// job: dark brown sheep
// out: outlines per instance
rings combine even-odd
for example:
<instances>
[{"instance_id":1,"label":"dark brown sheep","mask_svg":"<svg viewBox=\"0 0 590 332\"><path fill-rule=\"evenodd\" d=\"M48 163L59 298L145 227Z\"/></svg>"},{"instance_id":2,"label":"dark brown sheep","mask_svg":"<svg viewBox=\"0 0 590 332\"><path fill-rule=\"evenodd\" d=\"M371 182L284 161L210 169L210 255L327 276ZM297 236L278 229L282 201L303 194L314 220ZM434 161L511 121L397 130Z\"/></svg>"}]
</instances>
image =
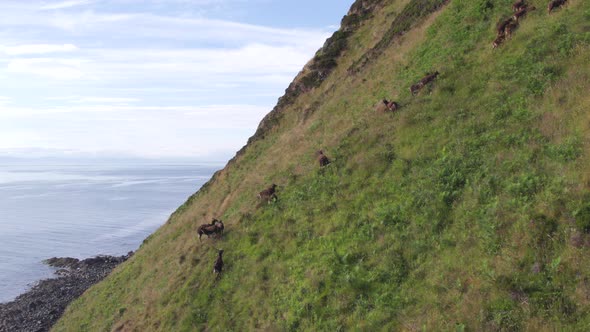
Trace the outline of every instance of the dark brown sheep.
<instances>
[{"instance_id":1,"label":"dark brown sheep","mask_svg":"<svg viewBox=\"0 0 590 332\"><path fill-rule=\"evenodd\" d=\"M199 236L199 239L200 241L203 234L207 235L207 237L209 237L216 232L217 229L216 229L215 225L205 224L203 224L198 227L197 232Z\"/></svg>"},{"instance_id":2,"label":"dark brown sheep","mask_svg":"<svg viewBox=\"0 0 590 332\"><path fill-rule=\"evenodd\" d=\"M377 112L381 113L385 113L389 111L394 112L399 109L400 105L397 102L393 101L388 101L387 99L383 99L382 101L377 104L375 108Z\"/></svg>"},{"instance_id":3,"label":"dark brown sheep","mask_svg":"<svg viewBox=\"0 0 590 332\"><path fill-rule=\"evenodd\" d=\"M428 74L424 77L418 83L411 86L410 90L413 95L415 95L425 86L436 79L439 74L438 70L434 73L430 74Z\"/></svg>"},{"instance_id":4,"label":"dark brown sheep","mask_svg":"<svg viewBox=\"0 0 590 332\"><path fill-rule=\"evenodd\" d=\"M277 185L276 184L272 184L270 187L262 191L258 194L258 199L265 201L269 201L274 198L276 198L276 189Z\"/></svg>"},{"instance_id":5,"label":"dark brown sheep","mask_svg":"<svg viewBox=\"0 0 590 332\"><path fill-rule=\"evenodd\" d=\"M316 152L317 158L320 167L322 167L326 166L330 164L330 161L328 157L324 154L322 150L320 150Z\"/></svg>"},{"instance_id":6,"label":"dark brown sheep","mask_svg":"<svg viewBox=\"0 0 590 332\"><path fill-rule=\"evenodd\" d=\"M536 9L537 8L533 6L529 7L526 6L522 8L514 14L513 19L515 21L517 21L529 12Z\"/></svg>"},{"instance_id":7,"label":"dark brown sheep","mask_svg":"<svg viewBox=\"0 0 590 332\"><path fill-rule=\"evenodd\" d=\"M216 220L215 225L217 229L217 233L223 235L224 229L224 224L222 220Z\"/></svg>"},{"instance_id":8,"label":"dark brown sheep","mask_svg":"<svg viewBox=\"0 0 590 332\"><path fill-rule=\"evenodd\" d=\"M504 36L506 27L513 22L513 17L511 17L507 19L498 24L496 31L497 33L497 37Z\"/></svg>"},{"instance_id":9,"label":"dark brown sheep","mask_svg":"<svg viewBox=\"0 0 590 332\"><path fill-rule=\"evenodd\" d=\"M388 111L387 104L384 102L386 101L384 98L384 100L377 103L374 108L377 113L385 113Z\"/></svg>"},{"instance_id":10,"label":"dark brown sheep","mask_svg":"<svg viewBox=\"0 0 590 332\"><path fill-rule=\"evenodd\" d=\"M526 7L526 4L524 0L517 0L512 6L512 8L513 12L517 12L523 8Z\"/></svg>"},{"instance_id":11,"label":"dark brown sheep","mask_svg":"<svg viewBox=\"0 0 590 332\"><path fill-rule=\"evenodd\" d=\"M398 103L394 101L388 101L385 99L384 98L383 102L389 111L395 112L395 111L399 109L399 107L400 107Z\"/></svg>"},{"instance_id":12,"label":"dark brown sheep","mask_svg":"<svg viewBox=\"0 0 590 332\"><path fill-rule=\"evenodd\" d=\"M549 2L548 7L548 13L550 14L553 10L558 8L564 5L567 1L568 0L553 0Z\"/></svg>"},{"instance_id":13,"label":"dark brown sheep","mask_svg":"<svg viewBox=\"0 0 590 332\"><path fill-rule=\"evenodd\" d=\"M508 37L510 36L512 32L516 29L517 25L517 23L512 16L509 18L500 22L497 26L496 30L497 34L496 38L493 42L492 44L494 49L498 47L505 41L507 36L507 31L508 33Z\"/></svg>"},{"instance_id":14,"label":"dark brown sheep","mask_svg":"<svg viewBox=\"0 0 590 332\"><path fill-rule=\"evenodd\" d=\"M518 25L518 23L517 22L513 20L505 27L505 32L504 34L506 38L511 38L513 32L517 29Z\"/></svg>"},{"instance_id":15,"label":"dark brown sheep","mask_svg":"<svg viewBox=\"0 0 590 332\"><path fill-rule=\"evenodd\" d=\"M224 263L222 257L224 250L219 250L218 252L218 256L214 264L214 268L213 270L217 277L217 279L220 275L223 269Z\"/></svg>"},{"instance_id":16,"label":"dark brown sheep","mask_svg":"<svg viewBox=\"0 0 590 332\"><path fill-rule=\"evenodd\" d=\"M421 82L423 86L424 86L435 80L439 74L439 73L437 70L435 73L431 74L429 74L422 79Z\"/></svg>"},{"instance_id":17,"label":"dark brown sheep","mask_svg":"<svg viewBox=\"0 0 590 332\"><path fill-rule=\"evenodd\" d=\"M505 36L503 35L499 35L501 36L497 36L497 38L493 41L493 45L492 43L494 49L498 47L505 41Z\"/></svg>"},{"instance_id":18,"label":"dark brown sheep","mask_svg":"<svg viewBox=\"0 0 590 332\"><path fill-rule=\"evenodd\" d=\"M222 221L221 220L213 219L212 223L210 224L203 224L198 227L197 232L199 236L199 240L201 240L202 235L207 235L208 239L211 235L219 234L222 234L224 229L224 225Z\"/></svg>"},{"instance_id":19,"label":"dark brown sheep","mask_svg":"<svg viewBox=\"0 0 590 332\"><path fill-rule=\"evenodd\" d=\"M415 84L410 87L410 92L411 90L412 95L416 95L423 87L424 85L420 82Z\"/></svg>"}]
</instances>

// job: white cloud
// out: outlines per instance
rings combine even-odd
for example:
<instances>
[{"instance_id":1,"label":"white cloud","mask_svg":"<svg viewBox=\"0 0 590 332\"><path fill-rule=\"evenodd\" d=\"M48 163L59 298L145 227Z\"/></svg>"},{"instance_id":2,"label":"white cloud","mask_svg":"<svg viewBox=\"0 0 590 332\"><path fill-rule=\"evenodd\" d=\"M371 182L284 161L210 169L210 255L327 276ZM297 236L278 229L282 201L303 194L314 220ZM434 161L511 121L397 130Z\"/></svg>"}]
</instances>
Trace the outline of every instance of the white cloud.
<instances>
[{"instance_id":1,"label":"white cloud","mask_svg":"<svg viewBox=\"0 0 590 332\"><path fill-rule=\"evenodd\" d=\"M55 3L51 3L40 6L40 10L50 10L63 9L80 6L83 5L87 5L92 3L96 1L93 0L72 0L68 1L63 1Z\"/></svg>"},{"instance_id":2,"label":"white cloud","mask_svg":"<svg viewBox=\"0 0 590 332\"><path fill-rule=\"evenodd\" d=\"M304 41L311 39L317 48L317 37L325 39L327 31L314 29L288 29L249 24L225 20L196 17L184 17L161 15L150 13L112 13L98 12L93 9L75 12L76 14L57 12L50 15L43 13L35 13L25 9L17 10L11 15L1 16L0 26L22 26L55 28L78 34L98 34L107 35L118 40L128 40L132 41L137 38L142 38L150 40L161 39L165 40L202 41L212 41L221 44L235 43L239 44L251 42L282 44L299 44ZM6 10L0 2L0 10Z\"/></svg>"},{"instance_id":3,"label":"white cloud","mask_svg":"<svg viewBox=\"0 0 590 332\"><path fill-rule=\"evenodd\" d=\"M81 78L84 75L82 65L86 61L78 59L64 59L42 58L25 58L10 60L5 70L10 73L15 73L30 74L60 80L73 80Z\"/></svg>"},{"instance_id":4,"label":"white cloud","mask_svg":"<svg viewBox=\"0 0 590 332\"><path fill-rule=\"evenodd\" d=\"M0 96L0 107L2 107L11 103L12 102L12 98L3 96Z\"/></svg>"},{"instance_id":5,"label":"white cloud","mask_svg":"<svg viewBox=\"0 0 590 332\"><path fill-rule=\"evenodd\" d=\"M35 54L44 54L60 52L71 52L79 50L75 45L71 44L26 44L28 45L4 46L0 46L0 51L8 55L13 56Z\"/></svg>"},{"instance_id":6,"label":"white cloud","mask_svg":"<svg viewBox=\"0 0 590 332\"><path fill-rule=\"evenodd\" d=\"M28 148L32 146L41 147L45 147L46 145L45 141L41 135L37 132L28 130L20 130L18 131L0 131L0 149L17 149Z\"/></svg>"},{"instance_id":7,"label":"white cloud","mask_svg":"<svg viewBox=\"0 0 590 332\"><path fill-rule=\"evenodd\" d=\"M42 109L36 108L30 109L0 107L0 140L3 140L0 149L42 147L46 149L93 151L107 150L150 157L163 156L194 156L222 151L236 151L253 132L260 118L269 111L265 107L254 105L230 105L178 106L132 106L112 105L74 106L62 108ZM28 122L28 119L35 119L42 130L32 130L17 132L8 129L11 123ZM72 135L76 135L76 141L72 142ZM53 125L45 126L50 120Z\"/></svg>"},{"instance_id":8,"label":"white cloud","mask_svg":"<svg viewBox=\"0 0 590 332\"><path fill-rule=\"evenodd\" d=\"M0 46L0 90L5 97L0 99L0 148L41 148L53 151L119 151L123 153L156 156L193 156L218 150L235 151L243 145L295 75L322 44L327 35L323 29L287 29L179 14L184 5L215 5L239 0L123 0L46 2L32 1L0 1ZM176 4L181 7L172 12L165 9Z\"/></svg>"},{"instance_id":9,"label":"white cloud","mask_svg":"<svg viewBox=\"0 0 590 332\"><path fill-rule=\"evenodd\" d=\"M212 76L225 76L226 84L237 81L242 81L246 78L257 77L276 78L286 74L290 79L307 62L310 56L311 50L295 46L276 46L255 44L233 49L172 49L168 50L146 49L106 50L90 50L89 56L94 59L101 59L93 62L89 76L117 79L125 79L131 77L167 77L194 79L200 77L204 78ZM141 54L141 61L137 61L138 54Z\"/></svg>"},{"instance_id":10,"label":"white cloud","mask_svg":"<svg viewBox=\"0 0 590 332\"><path fill-rule=\"evenodd\" d=\"M76 58L51 57L35 58L18 58L8 59L6 68L7 72L38 76L58 80L77 80L82 79L103 82L132 82L124 84L128 87L141 82L160 81L164 87L164 82L178 82L199 80L209 86L214 86L218 88L237 87L245 83L287 84L309 59L312 49L297 45L289 46L277 46L258 44L250 44L239 48L229 49L214 48L190 49L87 49L83 52L77 52Z\"/></svg>"},{"instance_id":11,"label":"white cloud","mask_svg":"<svg viewBox=\"0 0 590 332\"><path fill-rule=\"evenodd\" d=\"M116 104L124 104L133 103L141 101L141 99L135 98L108 97L101 97L79 96L68 96L64 97L50 97L45 99L48 100L64 101L69 103L84 104L100 103L107 104L113 103Z\"/></svg>"}]
</instances>

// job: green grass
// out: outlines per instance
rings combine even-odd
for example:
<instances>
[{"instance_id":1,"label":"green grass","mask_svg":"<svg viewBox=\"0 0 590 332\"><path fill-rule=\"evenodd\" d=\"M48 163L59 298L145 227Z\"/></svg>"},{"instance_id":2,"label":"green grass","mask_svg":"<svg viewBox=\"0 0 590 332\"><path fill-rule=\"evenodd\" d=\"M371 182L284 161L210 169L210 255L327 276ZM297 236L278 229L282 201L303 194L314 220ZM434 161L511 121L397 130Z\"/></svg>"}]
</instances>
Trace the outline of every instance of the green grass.
<instances>
[{"instance_id":1,"label":"green grass","mask_svg":"<svg viewBox=\"0 0 590 332\"><path fill-rule=\"evenodd\" d=\"M55 331L159 330L163 331L220 330L335 331L416 330L497 331L588 330L590 326L590 165L588 158L590 131L590 6L582 0L574 0L548 17L544 0L528 1L540 8L523 19L513 37L495 51L491 46L497 21L510 15L511 0L454 0L391 43L382 43L397 16L419 5L420 0L388 1L355 31L330 76L320 86L297 97L263 138L254 141L204 188L179 209L161 229L147 239L135 256L70 306ZM223 239L197 241L195 227L214 216L223 218L227 232ZM407 89L427 72L439 70L439 78L414 98ZM396 114L376 114L372 107L383 97L398 100L404 107ZM279 184L278 201L259 206L255 194L273 182ZM226 266L222 278L215 283L212 268L217 248L224 248ZM381 51L352 76L347 70L378 46ZM322 148L334 162L319 170L312 154Z\"/></svg>"}]
</instances>

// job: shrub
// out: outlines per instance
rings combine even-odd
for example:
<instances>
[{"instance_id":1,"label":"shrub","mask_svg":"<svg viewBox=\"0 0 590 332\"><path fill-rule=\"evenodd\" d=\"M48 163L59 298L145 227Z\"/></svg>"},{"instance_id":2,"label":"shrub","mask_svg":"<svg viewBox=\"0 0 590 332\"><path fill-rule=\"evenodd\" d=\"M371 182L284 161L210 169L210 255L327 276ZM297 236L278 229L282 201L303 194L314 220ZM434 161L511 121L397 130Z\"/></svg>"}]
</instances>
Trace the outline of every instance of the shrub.
<instances>
[{"instance_id":1,"label":"shrub","mask_svg":"<svg viewBox=\"0 0 590 332\"><path fill-rule=\"evenodd\" d=\"M514 302L507 298L500 298L489 303L485 311L485 317L491 330L502 331L517 331L521 330L521 312Z\"/></svg>"},{"instance_id":2,"label":"shrub","mask_svg":"<svg viewBox=\"0 0 590 332\"><path fill-rule=\"evenodd\" d=\"M564 143L557 145L548 145L547 150L549 156L560 161L565 162L569 162L573 161L577 159L581 156L582 152L582 145L580 139L576 138L569 138Z\"/></svg>"},{"instance_id":3,"label":"shrub","mask_svg":"<svg viewBox=\"0 0 590 332\"><path fill-rule=\"evenodd\" d=\"M526 201L530 200L543 188L545 181L543 177L536 174L532 174L528 173L513 179L513 181L508 187L508 191L517 198Z\"/></svg>"},{"instance_id":4,"label":"shrub","mask_svg":"<svg viewBox=\"0 0 590 332\"><path fill-rule=\"evenodd\" d=\"M576 227L582 232L586 233L590 233L590 203L587 203L575 211L573 215L574 215L576 224Z\"/></svg>"}]
</instances>

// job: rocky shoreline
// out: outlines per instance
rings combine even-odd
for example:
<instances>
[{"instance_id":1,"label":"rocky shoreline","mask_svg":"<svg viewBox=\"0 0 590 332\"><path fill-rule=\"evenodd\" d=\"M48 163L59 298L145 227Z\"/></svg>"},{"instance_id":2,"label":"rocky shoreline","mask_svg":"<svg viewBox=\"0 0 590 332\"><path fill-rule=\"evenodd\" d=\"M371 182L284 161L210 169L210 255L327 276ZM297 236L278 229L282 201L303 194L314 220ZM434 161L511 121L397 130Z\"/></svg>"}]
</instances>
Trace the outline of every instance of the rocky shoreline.
<instances>
[{"instance_id":1,"label":"rocky shoreline","mask_svg":"<svg viewBox=\"0 0 590 332\"><path fill-rule=\"evenodd\" d=\"M59 277L41 281L27 292L17 297L14 301L0 304L0 332L37 332L48 331L59 318L70 303L81 295L90 287L104 278L118 265L132 256L133 251L126 255L117 257L111 256L99 256L82 260L71 258L52 258L43 262L48 265L59 269L54 273Z\"/></svg>"}]
</instances>

